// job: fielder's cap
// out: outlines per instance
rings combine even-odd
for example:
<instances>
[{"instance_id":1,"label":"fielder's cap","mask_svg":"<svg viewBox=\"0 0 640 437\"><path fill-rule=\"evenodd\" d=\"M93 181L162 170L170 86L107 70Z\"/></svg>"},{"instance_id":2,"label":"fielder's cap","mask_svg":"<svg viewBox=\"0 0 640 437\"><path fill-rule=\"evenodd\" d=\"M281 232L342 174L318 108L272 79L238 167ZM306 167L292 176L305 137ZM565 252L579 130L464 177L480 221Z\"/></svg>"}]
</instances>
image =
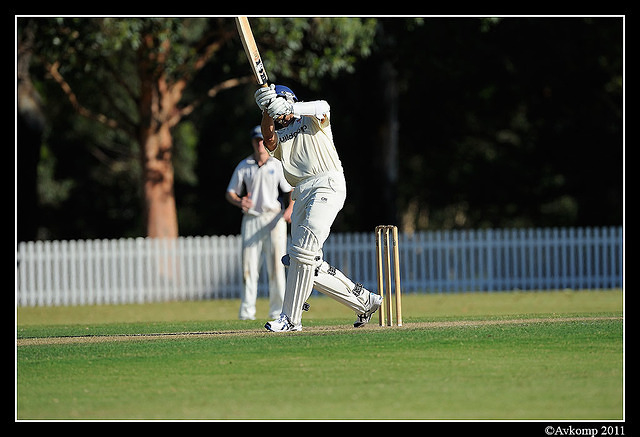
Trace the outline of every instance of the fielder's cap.
<instances>
[{"instance_id":1,"label":"fielder's cap","mask_svg":"<svg viewBox=\"0 0 640 437\"><path fill-rule=\"evenodd\" d=\"M260 124L259 126L255 126L251 131L251 139L258 138L263 139L263 137Z\"/></svg>"}]
</instances>

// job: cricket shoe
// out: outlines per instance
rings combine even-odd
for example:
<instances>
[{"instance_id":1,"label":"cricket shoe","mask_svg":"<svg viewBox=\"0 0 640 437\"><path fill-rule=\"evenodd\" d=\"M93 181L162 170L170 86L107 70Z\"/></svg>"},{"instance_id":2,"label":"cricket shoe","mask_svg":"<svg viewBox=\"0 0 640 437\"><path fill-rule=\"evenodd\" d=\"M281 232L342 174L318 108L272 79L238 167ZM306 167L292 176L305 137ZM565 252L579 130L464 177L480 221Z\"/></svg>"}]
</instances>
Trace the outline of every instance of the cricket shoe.
<instances>
[{"instance_id":1,"label":"cricket shoe","mask_svg":"<svg viewBox=\"0 0 640 437\"><path fill-rule=\"evenodd\" d=\"M267 322L264 326L267 330L274 332L283 332L302 331L302 325L300 324L294 325L290 320L288 316L281 314L279 318L271 322Z\"/></svg>"},{"instance_id":2,"label":"cricket shoe","mask_svg":"<svg viewBox=\"0 0 640 437\"><path fill-rule=\"evenodd\" d=\"M358 328L359 327L363 326L368 323L371 319L372 315L378 310L382 303L383 298L379 295L374 293L370 293L369 297L370 301L370 305L371 305L369 310L362 314L357 314L357 319L354 323L354 327Z\"/></svg>"}]
</instances>

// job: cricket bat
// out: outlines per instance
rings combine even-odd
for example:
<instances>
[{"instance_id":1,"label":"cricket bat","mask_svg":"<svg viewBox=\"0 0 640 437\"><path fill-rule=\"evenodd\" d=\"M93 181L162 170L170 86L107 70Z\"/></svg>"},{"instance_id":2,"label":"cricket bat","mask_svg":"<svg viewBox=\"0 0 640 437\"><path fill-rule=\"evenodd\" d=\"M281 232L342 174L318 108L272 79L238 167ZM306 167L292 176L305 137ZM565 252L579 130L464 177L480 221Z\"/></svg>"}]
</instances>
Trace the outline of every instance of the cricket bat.
<instances>
[{"instance_id":1,"label":"cricket bat","mask_svg":"<svg viewBox=\"0 0 640 437\"><path fill-rule=\"evenodd\" d=\"M260 54L257 46L247 17L236 17L236 23L241 41L258 84L264 87L268 87L268 77Z\"/></svg>"}]
</instances>

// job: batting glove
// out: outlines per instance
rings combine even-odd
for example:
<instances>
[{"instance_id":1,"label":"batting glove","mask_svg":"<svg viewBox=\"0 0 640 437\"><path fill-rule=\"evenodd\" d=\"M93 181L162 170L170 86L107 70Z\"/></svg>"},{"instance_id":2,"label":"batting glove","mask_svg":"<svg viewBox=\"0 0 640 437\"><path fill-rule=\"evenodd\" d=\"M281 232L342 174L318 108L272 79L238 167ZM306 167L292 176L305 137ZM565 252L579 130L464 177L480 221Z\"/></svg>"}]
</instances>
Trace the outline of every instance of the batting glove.
<instances>
[{"instance_id":1,"label":"batting glove","mask_svg":"<svg viewBox=\"0 0 640 437\"><path fill-rule=\"evenodd\" d=\"M262 87L257 90L254 95L256 103L262 112L267 109L269 105L277 96L275 90L275 85L273 84L268 87Z\"/></svg>"},{"instance_id":2,"label":"batting glove","mask_svg":"<svg viewBox=\"0 0 640 437\"><path fill-rule=\"evenodd\" d=\"M293 104L285 99L283 98L277 98L271 102L267 108L267 113L268 111L269 116L275 120L282 116L290 114L293 112Z\"/></svg>"}]
</instances>

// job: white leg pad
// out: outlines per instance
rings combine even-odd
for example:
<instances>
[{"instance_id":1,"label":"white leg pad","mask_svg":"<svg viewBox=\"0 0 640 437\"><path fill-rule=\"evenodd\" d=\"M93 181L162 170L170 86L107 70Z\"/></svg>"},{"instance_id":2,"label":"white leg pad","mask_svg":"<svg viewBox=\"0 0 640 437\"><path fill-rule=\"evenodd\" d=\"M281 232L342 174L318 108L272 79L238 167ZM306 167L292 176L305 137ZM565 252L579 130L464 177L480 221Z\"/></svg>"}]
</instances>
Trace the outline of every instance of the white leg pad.
<instances>
[{"instance_id":1,"label":"white leg pad","mask_svg":"<svg viewBox=\"0 0 640 437\"><path fill-rule=\"evenodd\" d=\"M348 278L340 271L323 261L321 265L317 268L314 280L314 286L317 290L354 310L358 314L363 314L370 308L369 297L370 292L363 287L362 284L356 284Z\"/></svg>"},{"instance_id":2,"label":"white leg pad","mask_svg":"<svg viewBox=\"0 0 640 437\"><path fill-rule=\"evenodd\" d=\"M303 305L310 295L313 289L314 272L315 270L312 265L302 263L293 258L291 258L287 276L286 286L286 290L282 307L282 313L288 316L291 322L296 326L301 323Z\"/></svg>"},{"instance_id":3,"label":"white leg pad","mask_svg":"<svg viewBox=\"0 0 640 437\"><path fill-rule=\"evenodd\" d=\"M301 324L302 310L303 305L310 295L313 289L314 276L317 262L321 259L319 247L316 237L310 229L304 226L300 226L292 230L292 245L290 249L290 263L287 275L285 294L282 309L282 313L289 317L290 321L295 325Z\"/></svg>"}]
</instances>

